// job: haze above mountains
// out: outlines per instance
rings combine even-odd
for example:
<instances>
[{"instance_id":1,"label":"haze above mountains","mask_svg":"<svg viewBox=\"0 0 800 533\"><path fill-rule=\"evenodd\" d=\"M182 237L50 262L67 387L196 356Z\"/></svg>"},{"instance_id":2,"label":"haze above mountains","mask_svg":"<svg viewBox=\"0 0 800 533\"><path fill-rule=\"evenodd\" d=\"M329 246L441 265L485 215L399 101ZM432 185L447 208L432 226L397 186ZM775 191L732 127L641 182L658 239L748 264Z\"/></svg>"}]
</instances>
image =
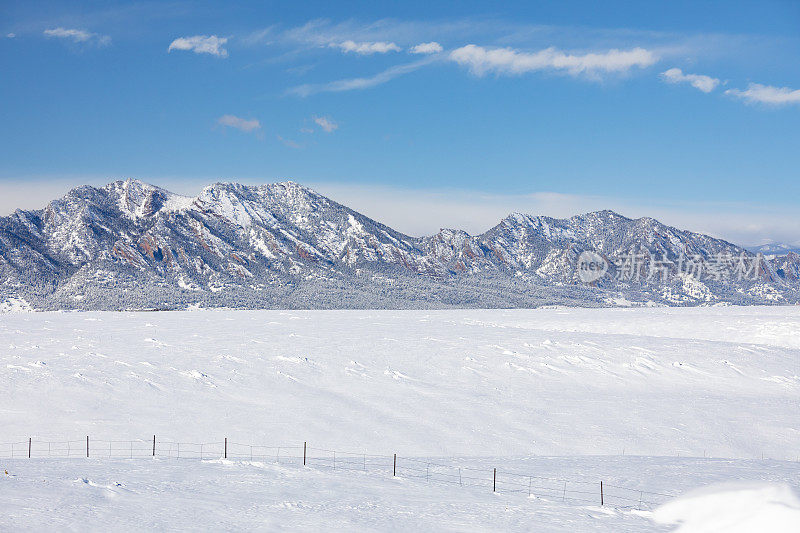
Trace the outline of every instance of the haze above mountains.
<instances>
[{"instance_id":1,"label":"haze above mountains","mask_svg":"<svg viewBox=\"0 0 800 533\"><path fill-rule=\"evenodd\" d=\"M193 306L263 308L365 308L528 307L548 305L683 305L793 303L800 301L800 259L793 251L765 251L764 258L726 241L666 226L651 218L630 219L611 211L599 211L562 219L514 213L478 236L456 229L443 229L432 236L409 237L296 183L287 182L256 186L220 182L207 187L196 197L184 197L131 178L99 187L78 187L41 210L21 211L0 219L0 302L37 309L178 309ZM596 254L609 265L608 272L587 284L577 273L584 251ZM713 265L724 257L732 275L737 261L749 261L750 277L713 275ZM642 257L644 262L626 275L619 258ZM682 271L688 257L700 270ZM660 271L651 268L660 260Z\"/></svg>"}]
</instances>

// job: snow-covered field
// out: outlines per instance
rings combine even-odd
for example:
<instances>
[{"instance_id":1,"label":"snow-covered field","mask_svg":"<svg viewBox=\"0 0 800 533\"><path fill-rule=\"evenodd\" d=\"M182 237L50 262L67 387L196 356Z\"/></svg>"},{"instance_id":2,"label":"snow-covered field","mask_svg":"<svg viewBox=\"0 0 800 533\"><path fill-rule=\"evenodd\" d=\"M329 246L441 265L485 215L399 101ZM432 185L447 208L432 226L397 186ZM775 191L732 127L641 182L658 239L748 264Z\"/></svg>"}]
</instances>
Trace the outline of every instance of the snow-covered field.
<instances>
[{"instance_id":1,"label":"snow-covered field","mask_svg":"<svg viewBox=\"0 0 800 533\"><path fill-rule=\"evenodd\" d=\"M445 311L197 311L154 313L16 313L0 315L0 441L17 447L0 444L0 466L10 473L0 478L0 529L118 528L411 530L670 530L653 522L652 505L613 500L615 486L667 495L650 498L658 504L695 487L725 481L764 481L800 487L800 307L717 308L481 310ZM327 455L312 451L306 469L294 458L306 440L312 448L381 455L365 471L332 469ZM222 441L285 448L279 465L270 457L219 460ZM113 458L99 456L102 441L136 441L144 451L155 433L159 441L157 458L123 459L112 443ZM78 451L89 434L93 452L90 458L44 458L46 442L72 440ZM539 486L566 481L576 502L543 492L528 498L524 475L541 477ZM443 483L459 467L474 470L485 485ZM169 442L210 443L204 461L193 458L185 443L179 460ZM732 494L784 494L781 509L795 509L789 493L769 486L765 490L736 489ZM441 477L429 480L408 465L429 463L446 465ZM599 481L603 479L611 506L599 507ZM389 459L398 453L398 477L392 478ZM498 468L498 493L491 494L492 468ZM27 459L27 438L33 438L33 459ZM516 472L523 481L512 487L509 481ZM692 504L673 505L679 514Z\"/></svg>"}]
</instances>

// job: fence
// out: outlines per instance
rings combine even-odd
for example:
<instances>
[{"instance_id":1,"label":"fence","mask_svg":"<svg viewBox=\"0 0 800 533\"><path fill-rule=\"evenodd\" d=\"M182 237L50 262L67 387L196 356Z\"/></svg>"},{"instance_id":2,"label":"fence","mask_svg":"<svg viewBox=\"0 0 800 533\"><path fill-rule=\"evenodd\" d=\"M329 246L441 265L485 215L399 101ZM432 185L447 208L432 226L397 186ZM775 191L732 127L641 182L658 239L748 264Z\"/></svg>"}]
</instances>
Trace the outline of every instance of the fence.
<instances>
[{"instance_id":1,"label":"fence","mask_svg":"<svg viewBox=\"0 0 800 533\"><path fill-rule=\"evenodd\" d=\"M601 481L593 482L561 478L545 477L495 468L480 468L439 459L348 452L310 447L305 443L301 446L277 446L255 445L229 442L227 438L218 442L196 443L165 441L154 438L127 441L117 440L91 440L88 435L85 439L61 441L38 441L31 438L21 442L0 443L0 458L117 458L132 459L150 457L182 459L234 459L254 461L265 461L340 471L361 471L400 477L433 483L478 488L497 493L515 494L555 501L584 504L605 505L625 509L651 510L676 495L611 484Z\"/></svg>"}]
</instances>

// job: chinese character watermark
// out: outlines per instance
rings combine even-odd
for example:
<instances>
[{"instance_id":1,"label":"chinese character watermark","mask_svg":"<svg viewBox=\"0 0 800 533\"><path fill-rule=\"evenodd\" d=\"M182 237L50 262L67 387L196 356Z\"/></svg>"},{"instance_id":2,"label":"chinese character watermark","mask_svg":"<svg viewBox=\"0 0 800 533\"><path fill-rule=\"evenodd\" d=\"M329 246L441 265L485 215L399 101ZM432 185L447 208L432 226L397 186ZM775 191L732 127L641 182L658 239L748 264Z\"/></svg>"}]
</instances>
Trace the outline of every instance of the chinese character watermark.
<instances>
[{"instance_id":1,"label":"chinese character watermark","mask_svg":"<svg viewBox=\"0 0 800 533\"><path fill-rule=\"evenodd\" d=\"M585 283L592 283L608 275L610 279L626 282L657 281L666 281L672 277L684 276L700 280L718 281L739 280L757 280L765 274L763 254L750 255L743 252L737 256L728 252L703 255L697 253L688 255L682 254L671 260L665 254L629 253L607 258L595 252L587 250L581 253L577 260L576 273L579 280Z\"/></svg>"}]
</instances>

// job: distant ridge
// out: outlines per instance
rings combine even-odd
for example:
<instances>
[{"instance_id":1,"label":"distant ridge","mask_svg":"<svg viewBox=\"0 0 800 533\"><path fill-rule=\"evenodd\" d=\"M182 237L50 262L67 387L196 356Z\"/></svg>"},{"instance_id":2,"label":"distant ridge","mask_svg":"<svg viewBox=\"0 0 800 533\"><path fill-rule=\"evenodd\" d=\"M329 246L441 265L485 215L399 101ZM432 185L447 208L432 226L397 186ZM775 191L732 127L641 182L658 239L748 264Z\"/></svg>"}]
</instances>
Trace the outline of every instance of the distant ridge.
<instances>
[{"instance_id":1,"label":"distant ridge","mask_svg":"<svg viewBox=\"0 0 800 533\"><path fill-rule=\"evenodd\" d=\"M433 235L419 238L407 236L292 181L250 187L235 183L216 183L205 188L197 197L184 197L131 178L101 187L81 186L37 211L18 211L0 219L0 302L22 302L35 309L180 309L192 306L262 308L407 308L644 305L684 305L794 303L800 301L800 261L796 253L763 258L729 242L663 225L652 218L630 219L607 209L563 219L512 213L483 234L473 236L456 229L444 229Z\"/></svg>"}]
</instances>

